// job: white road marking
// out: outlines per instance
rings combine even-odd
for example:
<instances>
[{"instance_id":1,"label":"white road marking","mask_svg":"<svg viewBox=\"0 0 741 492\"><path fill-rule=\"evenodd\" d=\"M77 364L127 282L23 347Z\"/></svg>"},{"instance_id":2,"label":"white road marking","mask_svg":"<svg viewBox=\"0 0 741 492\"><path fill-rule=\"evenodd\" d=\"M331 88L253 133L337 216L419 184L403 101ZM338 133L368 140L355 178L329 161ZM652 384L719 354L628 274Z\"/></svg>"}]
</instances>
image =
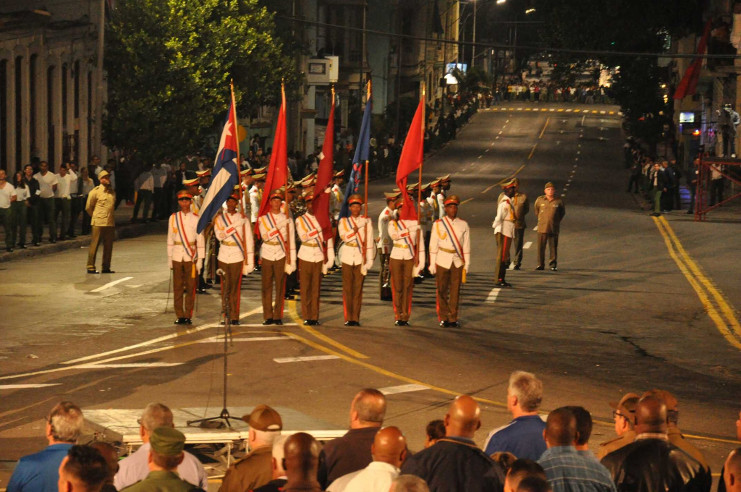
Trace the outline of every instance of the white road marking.
<instances>
[{"instance_id":1,"label":"white road marking","mask_svg":"<svg viewBox=\"0 0 741 492\"><path fill-rule=\"evenodd\" d=\"M483 156L483 155L481 155L477 157L479 158L477 159L481 159Z\"/></svg>"},{"instance_id":2,"label":"white road marking","mask_svg":"<svg viewBox=\"0 0 741 492\"><path fill-rule=\"evenodd\" d=\"M130 363L108 364L96 364L98 363L83 364L76 367L79 368L88 369L107 368L126 368L149 367L165 367L178 366L183 364L180 363L152 362L148 363Z\"/></svg>"},{"instance_id":3,"label":"white road marking","mask_svg":"<svg viewBox=\"0 0 741 492\"><path fill-rule=\"evenodd\" d=\"M136 288L142 287L143 284L129 284L124 287L135 289L133 288Z\"/></svg>"},{"instance_id":4,"label":"white road marking","mask_svg":"<svg viewBox=\"0 0 741 492\"><path fill-rule=\"evenodd\" d=\"M573 109L570 108L566 109L566 112L571 112L572 110Z\"/></svg>"},{"instance_id":5,"label":"white road marking","mask_svg":"<svg viewBox=\"0 0 741 492\"><path fill-rule=\"evenodd\" d=\"M496 300L499 293L501 289L499 288L495 288L490 291L485 301L485 303L494 303Z\"/></svg>"},{"instance_id":6,"label":"white road marking","mask_svg":"<svg viewBox=\"0 0 741 492\"><path fill-rule=\"evenodd\" d=\"M385 395L389 395L410 392L421 391L431 389L427 386L418 384L404 384L406 385L391 386L389 387L379 388L379 391Z\"/></svg>"},{"instance_id":7,"label":"white road marking","mask_svg":"<svg viewBox=\"0 0 741 492\"><path fill-rule=\"evenodd\" d=\"M486 148L484 152L486 152L484 153L489 152L490 148L487 148L487 150Z\"/></svg>"},{"instance_id":8,"label":"white road marking","mask_svg":"<svg viewBox=\"0 0 741 492\"><path fill-rule=\"evenodd\" d=\"M339 359L339 356L331 355L319 355L317 356L308 356L294 357L274 358L273 360L277 363L283 363L302 362L313 361L326 360Z\"/></svg>"},{"instance_id":9,"label":"white road marking","mask_svg":"<svg viewBox=\"0 0 741 492\"><path fill-rule=\"evenodd\" d=\"M132 279L134 277L125 277L108 283L102 286L97 288L90 291L91 293L95 293L100 292L109 288L119 283Z\"/></svg>"},{"instance_id":10,"label":"white road marking","mask_svg":"<svg viewBox=\"0 0 741 492\"><path fill-rule=\"evenodd\" d=\"M523 246L523 249L529 249L532 245L533 243L530 241L526 242L525 242ZM537 231L537 226L536 229Z\"/></svg>"},{"instance_id":11,"label":"white road marking","mask_svg":"<svg viewBox=\"0 0 741 492\"><path fill-rule=\"evenodd\" d=\"M498 135L501 135L502 133L501 129L498 133Z\"/></svg>"},{"instance_id":12,"label":"white road marking","mask_svg":"<svg viewBox=\"0 0 741 492\"><path fill-rule=\"evenodd\" d=\"M60 385L62 383L50 383L48 384L18 384L0 385L0 390L9 389L19 389L40 388Z\"/></svg>"},{"instance_id":13,"label":"white road marking","mask_svg":"<svg viewBox=\"0 0 741 492\"><path fill-rule=\"evenodd\" d=\"M253 342L262 341L285 340L293 340L289 337L283 336L274 336L270 337L238 337L230 338L228 342ZM223 336L218 336L201 340L196 343L223 343Z\"/></svg>"}]
</instances>

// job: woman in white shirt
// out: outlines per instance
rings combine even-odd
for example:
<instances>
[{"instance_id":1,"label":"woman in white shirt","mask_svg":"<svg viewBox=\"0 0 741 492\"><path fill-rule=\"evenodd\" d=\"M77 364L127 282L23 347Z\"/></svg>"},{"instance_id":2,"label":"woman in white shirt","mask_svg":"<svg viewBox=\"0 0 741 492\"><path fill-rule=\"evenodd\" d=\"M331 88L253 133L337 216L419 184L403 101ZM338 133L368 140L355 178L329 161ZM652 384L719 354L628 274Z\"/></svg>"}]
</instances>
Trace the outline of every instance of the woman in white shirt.
<instances>
[{"instance_id":1,"label":"woman in white shirt","mask_svg":"<svg viewBox=\"0 0 741 492\"><path fill-rule=\"evenodd\" d=\"M81 203L85 204L89 194L95 186L95 182L89 176L89 170L87 166L83 166L80 170L79 180L81 181L80 193L82 198ZM83 206L83 214L81 230L81 234L84 235L90 234L91 228L91 216L85 211L84 204Z\"/></svg>"},{"instance_id":2,"label":"woman in white shirt","mask_svg":"<svg viewBox=\"0 0 741 492\"><path fill-rule=\"evenodd\" d=\"M27 224L27 211L29 206L30 190L24 179L22 171L17 171L13 178L13 184L17 197L16 201L11 203L12 231L12 244L16 244L21 249L26 249L25 245Z\"/></svg>"}]
</instances>

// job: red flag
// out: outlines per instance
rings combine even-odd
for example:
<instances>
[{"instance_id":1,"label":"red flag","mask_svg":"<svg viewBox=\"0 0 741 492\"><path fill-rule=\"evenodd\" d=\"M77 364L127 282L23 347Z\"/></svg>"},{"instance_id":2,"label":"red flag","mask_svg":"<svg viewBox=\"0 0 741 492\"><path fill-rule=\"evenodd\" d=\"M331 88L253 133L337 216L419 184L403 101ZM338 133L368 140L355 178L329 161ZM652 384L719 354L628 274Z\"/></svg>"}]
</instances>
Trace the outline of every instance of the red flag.
<instances>
[{"instance_id":1,"label":"red flag","mask_svg":"<svg viewBox=\"0 0 741 492\"><path fill-rule=\"evenodd\" d=\"M407 182L408 176L422 166L424 146L424 126L425 98L423 92L406 138L397 169L396 180L397 186L402 194L403 198L402 206L398 217L403 220L417 220L416 201L409 196L407 189Z\"/></svg>"},{"instance_id":2,"label":"red flag","mask_svg":"<svg viewBox=\"0 0 741 492\"><path fill-rule=\"evenodd\" d=\"M277 122L271 157L268 169L265 183L263 197L260 206L258 216L265 215L269 209L269 195L274 190L285 186L287 182L288 170L286 126L286 101L284 88L282 84L281 89L282 101Z\"/></svg>"},{"instance_id":3,"label":"red flag","mask_svg":"<svg viewBox=\"0 0 741 492\"><path fill-rule=\"evenodd\" d=\"M332 228L329 213L329 193L325 193L325 190L329 185L333 177L334 128L335 99L333 87L331 108L325 134L322 150L322 156L318 168L314 192L314 214L322 228L323 234L325 239L332 237Z\"/></svg>"},{"instance_id":4,"label":"red flag","mask_svg":"<svg viewBox=\"0 0 741 492\"><path fill-rule=\"evenodd\" d=\"M694 59L686 71L676 88L673 98L680 100L686 96L695 94L701 70L703 57L700 56ZM697 48L697 54L702 55L705 53L711 25L709 20L705 26L704 32Z\"/></svg>"}]
</instances>

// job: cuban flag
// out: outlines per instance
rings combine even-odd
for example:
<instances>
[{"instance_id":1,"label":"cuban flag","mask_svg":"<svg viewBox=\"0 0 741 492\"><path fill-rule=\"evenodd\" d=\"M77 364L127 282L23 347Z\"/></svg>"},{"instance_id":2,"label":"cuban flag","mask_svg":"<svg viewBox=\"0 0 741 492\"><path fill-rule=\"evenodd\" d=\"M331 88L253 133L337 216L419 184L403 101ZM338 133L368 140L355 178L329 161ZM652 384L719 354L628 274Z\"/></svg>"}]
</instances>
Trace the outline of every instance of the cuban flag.
<instances>
[{"instance_id":1,"label":"cuban flag","mask_svg":"<svg viewBox=\"0 0 741 492\"><path fill-rule=\"evenodd\" d=\"M356 149L353 159L353 166L348 181L345 194L345 199L342 205L340 213L340 217L345 217L349 216L349 211L348 202L350 195L358 193L360 183L362 179L363 166L369 160L370 144L371 116L371 98L368 97L364 111Z\"/></svg>"},{"instance_id":2,"label":"cuban flag","mask_svg":"<svg viewBox=\"0 0 741 492\"><path fill-rule=\"evenodd\" d=\"M240 183L238 157L238 131L237 118L233 96L227 120L224 126L215 160L215 164L212 173L212 179L206 195L203 202L196 232L200 233L204 230L221 208L233 191L235 186Z\"/></svg>"}]
</instances>

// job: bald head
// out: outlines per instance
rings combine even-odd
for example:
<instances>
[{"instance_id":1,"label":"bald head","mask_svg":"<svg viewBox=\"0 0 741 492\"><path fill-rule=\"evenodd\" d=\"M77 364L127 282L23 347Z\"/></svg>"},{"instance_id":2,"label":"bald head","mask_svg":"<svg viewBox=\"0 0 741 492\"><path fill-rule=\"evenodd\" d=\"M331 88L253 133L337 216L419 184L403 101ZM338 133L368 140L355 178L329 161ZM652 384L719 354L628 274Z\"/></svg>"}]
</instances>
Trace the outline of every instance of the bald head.
<instances>
[{"instance_id":1,"label":"bald head","mask_svg":"<svg viewBox=\"0 0 741 492\"><path fill-rule=\"evenodd\" d=\"M392 426L381 429L377 432L371 448L371 452L374 461L382 462L390 464L395 467L400 468L406 456L407 443L405 438L401 431L397 427Z\"/></svg>"},{"instance_id":2,"label":"bald head","mask_svg":"<svg viewBox=\"0 0 741 492\"><path fill-rule=\"evenodd\" d=\"M386 397L379 391L372 388L366 388L357 393L354 398L351 405L351 428L375 427L379 427L383 424L386 408Z\"/></svg>"},{"instance_id":3,"label":"bald head","mask_svg":"<svg viewBox=\"0 0 741 492\"><path fill-rule=\"evenodd\" d=\"M454 400L450 407L448 412L445 417L446 436L453 437L463 437L472 438L481 425L480 418L480 409L477 402L471 397L467 395L461 395Z\"/></svg>"},{"instance_id":4,"label":"bald head","mask_svg":"<svg viewBox=\"0 0 741 492\"><path fill-rule=\"evenodd\" d=\"M286 441L284 447L284 466L289 483L297 483L314 482L316 480L320 450L320 446L314 437L309 434L301 432L291 435Z\"/></svg>"},{"instance_id":5,"label":"bald head","mask_svg":"<svg viewBox=\"0 0 741 492\"><path fill-rule=\"evenodd\" d=\"M563 446L573 446L577 436L576 425L576 419L572 411L565 407L561 407L551 412L548 416L544 433L544 438L548 447Z\"/></svg>"},{"instance_id":6,"label":"bald head","mask_svg":"<svg viewBox=\"0 0 741 492\"><path fill-rule=\"evenodd\" d=\"M636 410L636 424L635 429L638 434L647 432L662 433L667 433L667 411L665 403L661 400L653 396L648 396L641 399L638 403Z\"/></svg>"},{"instance_id":7,"label":"bald head","mask_svg":"<svg viewBox=\"0 0 741 492\"><path fill-rule=\"evenodd\" d=\"M741 447L740 447L733 450L729 455L725 462L723 476L722 478L725 482L727 492L737 492L741 491Z\"/></svg>"}]
</instances>

